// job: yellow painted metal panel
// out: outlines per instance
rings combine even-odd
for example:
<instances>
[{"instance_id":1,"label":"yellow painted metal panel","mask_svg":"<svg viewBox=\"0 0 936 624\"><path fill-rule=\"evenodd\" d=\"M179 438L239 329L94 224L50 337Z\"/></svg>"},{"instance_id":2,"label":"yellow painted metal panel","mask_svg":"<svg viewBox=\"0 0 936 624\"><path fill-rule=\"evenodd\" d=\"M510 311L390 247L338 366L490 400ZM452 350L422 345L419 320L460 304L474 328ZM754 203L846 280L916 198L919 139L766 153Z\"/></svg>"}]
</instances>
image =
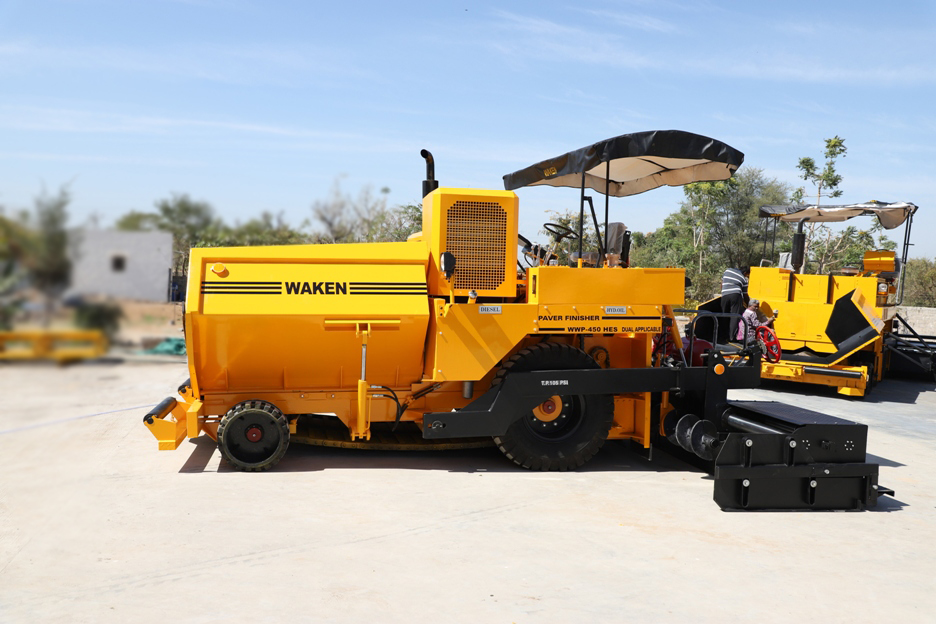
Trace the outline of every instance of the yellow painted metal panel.
<instances>
[{"instance_id":1,"label":"yellow painted metal panel","mask_svg":"<svg viewBox=\"0 0 936 624\"><path fill-rule=\"evenodd\" d=\"M470 290L474 290L482 297L516 297L517 280L516 275L518 216L518 198L512 191L438 188L423 199L423 234L428 237L431 258L428 275L429 292L436 295L447 295L453 288L457 296L467 296ZM440 256L447 251L456 257L455 274L450 285L439 270Z\"/></svg>"},{"instance_id":2,"label":"yellow painted metal panel","mask_svg":"<svg viewBox=\"0 0 936 624\"><path fill-rule=\"evenodd\" d=\"M812 349L824 352L834 352L835 348L825 333L826 328L832 311L832 306L822 303L795 303L783 301L776 303L769 301L778 317L774 324L774 329L781 342L782 349L789 350L795 347L782 341L797 341L801 347L809 344ZM752 298L757 296L751 293Z\"/></svg>"},{"instance_id":3,"label":"yellow painted metal panel","mask_svg":"<svg viewBox=\"0 0 936 624\"><path fill-rule=\"evenodd\" d=\"M529 268L529 302L540 304L591 304L616 306L629 305L683 305L685 300L685 273L683 269L623 268L597 268L581 269L569 267L545 266Z\"/></svg>"},{"instance_id":4,"label":"yellow painted metal panel","mask_svg":"<svg viewBox=\"0 0 936 624\"><path fill-rule=\"evenodd\" d=\"M896 254L894 251L882 250L876 250L872 251L865 251L863 259L863 270L871 272L892 272L896 271Z\"/></svg>"},{"instance_id":5,"label":"yellow painted metal panel","mask_svg":"<svg viewBox=\"0 0 936 624\"><path fill-rule=\"evenodd\" d=\"M650 333L655 334L662 331L662 321L663 313L662 306L641 305L615 306L602 306L594 304L555 304L547 305L543 304L538 306L535 328L535 333L585 334Z\"/></svg>"},{"instance_id":6,"label":"yellow painted metal panel","mask_svg":"<svg viewBox=\"0 0 936 624\"><path fill-rule=\"evenodd\" d=\"M882 326L881 320L892 318L893 309L876 307L876 292L878 281L876 277L812 275L792 275L794 282L793 301L788 301L788 291L791 274L782 269L753 267L751 271L749 295L762 301L762 306L772 309L778 317L773 327L785 352L805 347L820 353L834 353L837 349L825 333L836 301L855 290L857 294L853 298L870 323L876 327Z\"/></svg>"},{"instance_id":7,"label":"yellow painted metal panel","mask_svg":"<svg viewBox=\"0 0 936 624\"><path fill-rule=\"evenodd\" d=\"M484 314L480 305L461 304L450 306L435 319L435 349L434 368L427 377L437 381L476 381L481 379L497 366L504 357L519 344L526 335L534 332L537 308L527 304L507 304L499 306L501 311L497 314Z\"/></svg>"},{"instance_id":8,"label":"yellow painted metal panel","mask_svg":"<svg viewBox=\"0 0 936 624\"><path fill-rule=\"evenodd\" d=\"M752 267L749 279L749 294L759 300L769 302L770 306L776 308L777 303L788 300L789 283L792 272L785 269L770 267Z\"/></svg>"},{"instance_id":9,"label":"yellow painted metal panel","mask_svg":"<svg viewBox=\"0 0 936 624\"><path fill-rule=\"evenodd\" d=\"M824 304L829 303L829 276L823 275L793 274L792 278L794 281L794 300L801 303L819 303Z\"/></svg>"},{"instance_id":10,"label":"yellow painted metal panel","mask_svg":"<svg viewBox=\"0 0 936 624\"><path fill-rule=\"evenodd\" d=\"M423 243L396 244L299 246L286 248L280 259L256 257L255 248L235 248L224 250L193 250L188 300L187 345L193 382L198 393L250 390L300 390L353 388L360 377L362 350L354 322L372 321L373 334L368 347L368 382L396 387L422 379L423 351L430 308L424 280L429 253ZM403 258L384 258L382 252L399 252ZM328 249L338 252L330 261L323 255ZM351 253L348 248L357 248L361 253Z\"/></svg>"},{"instance_id":11,"label":"yellow painted metal panel","mask_svg":"<svg viewBox=\"0 0 936 624\"><path fill-rule=\"evenodd\" d=\"M803 363L789 362L782 361L773 365L763 360L761 378L824 385L839 388L839 393L847 394L841 391L845 388L851 388L850 393L858 396L862 396L868 384L868 368L864 366L825 366L814 364L806 364L814 368L826 368L830 370L854 372L862 373L862 378L849 378L845 377L805 372Z\"/></svg>"}]
</instances>

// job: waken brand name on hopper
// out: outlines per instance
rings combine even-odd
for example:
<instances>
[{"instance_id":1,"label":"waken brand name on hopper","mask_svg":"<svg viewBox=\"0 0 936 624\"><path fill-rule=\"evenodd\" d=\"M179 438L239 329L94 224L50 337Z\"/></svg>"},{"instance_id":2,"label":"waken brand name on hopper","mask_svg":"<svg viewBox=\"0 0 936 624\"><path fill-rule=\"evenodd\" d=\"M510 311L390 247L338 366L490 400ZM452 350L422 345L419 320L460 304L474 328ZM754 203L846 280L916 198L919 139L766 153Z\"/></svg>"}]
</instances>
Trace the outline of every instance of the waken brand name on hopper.
<instances>
[{"instance_id":1,"label":"waken brand name on hopper","mask_svg":"<svg viewBox=\"0 0 936 624\"><path fill-rule=\"evenodd\" d=\"M334 295L339 294L348 294L348 287L347 282L331 282L326 281L322 282L285 282L286 292L288 294Z\"/></svg>"}]
</instances>

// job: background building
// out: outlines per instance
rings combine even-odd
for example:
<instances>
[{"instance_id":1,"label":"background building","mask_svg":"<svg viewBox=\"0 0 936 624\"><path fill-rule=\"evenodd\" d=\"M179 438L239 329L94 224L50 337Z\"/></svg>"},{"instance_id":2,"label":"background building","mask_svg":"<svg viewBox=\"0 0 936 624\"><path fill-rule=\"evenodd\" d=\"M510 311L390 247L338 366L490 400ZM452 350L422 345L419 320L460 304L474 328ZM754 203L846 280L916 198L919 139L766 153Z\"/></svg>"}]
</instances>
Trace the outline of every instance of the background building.
<instances>
[{"instance_id":1,"label":"background building","mask_svg":"<svg viewBox=\"0 0 936 624\"><path fill-rule=\"evenodd\" d=\"M70 233L71 259L73 263L71 285L66 296L105 296L123 299L164 302L168 300L169 275L172 264L173 242L172 235L165 232L130 232L107 230L77 230Z\"/></svg>"}]
</instances>

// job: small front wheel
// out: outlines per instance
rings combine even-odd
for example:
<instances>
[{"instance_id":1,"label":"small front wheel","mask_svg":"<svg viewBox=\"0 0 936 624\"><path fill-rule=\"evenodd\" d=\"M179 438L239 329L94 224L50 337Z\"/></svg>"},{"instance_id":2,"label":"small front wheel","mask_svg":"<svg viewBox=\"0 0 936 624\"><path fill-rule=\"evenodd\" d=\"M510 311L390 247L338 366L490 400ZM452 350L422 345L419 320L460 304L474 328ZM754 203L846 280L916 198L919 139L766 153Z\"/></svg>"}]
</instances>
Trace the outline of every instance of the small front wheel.
<instances>
[{"instance_id":1,"label":"small front wheel","mask_svg":"<svg viewBox=\"0 0 936 624\"><path fill-rule=\"evenodd\" d=\"M281 411L272 404L257 399L237 404L227 412L221 420L217 432L218 447L225 460L238 470L249 471L267 471L282 459L288 446L289 438L289 426L288 421Z\"/></svg>"}]
</instances>

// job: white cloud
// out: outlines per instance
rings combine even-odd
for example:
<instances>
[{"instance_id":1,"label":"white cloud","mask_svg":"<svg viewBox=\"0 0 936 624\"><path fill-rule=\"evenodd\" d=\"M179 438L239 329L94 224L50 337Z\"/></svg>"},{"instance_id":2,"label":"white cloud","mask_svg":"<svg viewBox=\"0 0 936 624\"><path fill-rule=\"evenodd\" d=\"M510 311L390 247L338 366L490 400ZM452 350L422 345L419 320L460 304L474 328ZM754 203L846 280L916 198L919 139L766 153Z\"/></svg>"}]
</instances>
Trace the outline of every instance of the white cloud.
<instances>
[{"instance_id":1,"label":"white cloud","mask_svg":"<svg viewBox=\"0 0 936 624\"><path fill-rule=\"evenodd\" d=\"M643 14L616 12L618 11L596 10L589 10L588 13L604 20L609 20L618 25L649 32L664 33L674 33L680 30L675 24L658 18Z\"/></svg>"},{"instance_id":2,"label":"white cloud","mask_svg":"<svg viewBox=\"0 0 936 624\"><path fill-rule=\"evenodd\" d=\"M812 84L896 86L913 85L930 85L936 82L936 65L922 61L925 57L893 48L880 50L891 54L869 53L863 57L824 45L788 48L782 40L772 39L755 48L734 43L730 46L701 45L697 37L676 37L677 28L670 23L647 15L633 15L603 11L590 11L595 15L630 20L630 25L666 39L634 40L612 32L566 25L540 17L532 17L502 10L493 12L495 29L505 35L488 42L489 47L505 56L510 63L517 64L522 58L554 69L565 65L582 63L619 69L654 70L667 74ZM751 28L764 26L752 23Z\"/></svg>"},{"instance_id":3,"label":"white cloud","mask_svg":"<svg viewBox=\"0 0 936 624\"><path fill-rule=\"evenodd\" d=\"M0 73L21 73L43 70L79 69L96 71L110 70L132 74L155 74L171 78L192 79L243 85L250 84L306 85L310 79L344 82L349 79L376 78L369 71L360 69L349 60L350 56L341 50L304 44L262 44L220 45L203 44L171 45L156 50L130 47L95 45L54 45L28 40L0 42Z\"/></svg>"},{"instance_id":4,"label":"white cloud","mask_svg":"<svg viewBox=\"0 0 936 624\"><path fill-rule=\"evenodd\" d=\"M193 160L106 156L82 153L48 152L0 151L0 160L65 162L72 163L97 164L172 167L200 167L213 166L209 163Z\"/></svg>"}]
</instances>

